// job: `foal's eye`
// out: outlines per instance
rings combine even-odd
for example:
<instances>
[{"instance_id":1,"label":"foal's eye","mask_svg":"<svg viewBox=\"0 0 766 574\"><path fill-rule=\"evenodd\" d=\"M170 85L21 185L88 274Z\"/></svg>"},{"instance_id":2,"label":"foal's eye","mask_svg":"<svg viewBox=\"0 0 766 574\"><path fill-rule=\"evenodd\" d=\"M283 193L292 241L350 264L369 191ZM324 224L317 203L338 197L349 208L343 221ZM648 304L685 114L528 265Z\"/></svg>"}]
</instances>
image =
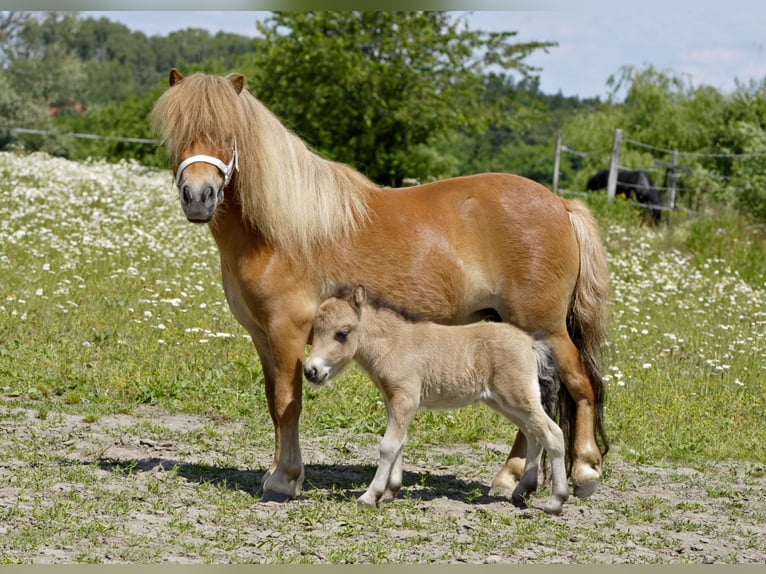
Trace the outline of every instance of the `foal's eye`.
<instances>
[{"instance_id":1,"label":"foal's eye","mask_svg":"<svg viewBox=\"0 0 766 574\"><path fill-rule=\"evenodd\" d=\"M337 341L341 343L345 343L347 340L349 334L349 330L345 328L336 332L336 333L335 337Z\"/></svg>"}]
</instances>

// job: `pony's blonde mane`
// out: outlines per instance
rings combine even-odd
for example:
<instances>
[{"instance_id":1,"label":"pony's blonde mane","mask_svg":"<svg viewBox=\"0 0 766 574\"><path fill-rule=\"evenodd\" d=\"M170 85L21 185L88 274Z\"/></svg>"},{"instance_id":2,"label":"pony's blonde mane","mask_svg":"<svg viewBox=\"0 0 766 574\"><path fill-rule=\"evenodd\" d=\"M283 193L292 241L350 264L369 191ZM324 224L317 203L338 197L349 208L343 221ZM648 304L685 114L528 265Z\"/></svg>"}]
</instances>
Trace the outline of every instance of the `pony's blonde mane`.
<instances>
[{"instance_id":1,"label":"pony's blonde mane","mask_svg":"<svg viewBox=\"0 0 766 574\"><path fill-rule=\"evenodd\" d=\"M159 98L152 113L152 128L169 150L174 167L180 162L180 154L194 143L201 142L218 149L231 149L235 137L239 153L239 171L234 177L233 182L244 220L260 231L269 242L289 250L310 250L321 242L337 240L351 235L366 218L368 191L377 186L350 166L325 160L309 150L304 142L281 123L275 115L245 89L238 94L228 78L196 73L176 83Z\"/></svg>"}]
</instances>

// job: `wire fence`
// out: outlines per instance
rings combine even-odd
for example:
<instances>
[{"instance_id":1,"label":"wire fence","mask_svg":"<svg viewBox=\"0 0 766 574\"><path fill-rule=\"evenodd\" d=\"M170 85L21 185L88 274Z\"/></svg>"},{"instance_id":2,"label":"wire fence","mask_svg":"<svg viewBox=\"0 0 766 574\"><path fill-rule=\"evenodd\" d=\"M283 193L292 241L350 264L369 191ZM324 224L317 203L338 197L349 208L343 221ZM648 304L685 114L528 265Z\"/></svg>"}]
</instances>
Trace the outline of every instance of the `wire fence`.
<instances>
[{"instance_id":1,"label":"wire fence","mask_svg":"<svg viewBox=\"0 0 766 574\"><path fill-rule=\"evenodd\" d=\"M619 172L624 170L658 174L664 181L664 185L652 185L657 191L665 196L665 201L659 205L638 203L640 207L647 209L658 209L664 211L683 211L690 215L698 215L697 210L677 204L676 198L699 195L700 191L699 187L687 187L681 184L685 180L690 180L695 176L727 186L728 191L736 194L746 190L731 186L732 176L709 169L685 166L679 163L680 158L692 158L696 160L716 160L727 159L740 161L761 158L766 158L766 153L736 153L702 152L668 149L632 139L622 137L622 130L616 128L612 148L586 151L574 149L561 142L561 131L557 135L553 180L553 191L560 194L587 196L588 192L563 188L559 185L561 154L573 155L579 158L601 157L607 159L609 166L607 194L610 199L615 197ZM655 155L670 156L671 161L667 162L655 159L653 165L628 166L621 162L623 146L628 146L648 151ZM637 189L643 188L641 184L619 181L620 188Z\"/></svg>"},{"instance_id":2,"label":"wire fence","mask_svg":"<svg viewBox=\"0 0 766 574\"><path fill-rule=\"evenodd\" d=\"M664 211L683 211L690 215L697 215L696 211L686 206L679 206L676 202L677 195L686 196L697 193L699 189L678 185L680 178L702 174L701 170L683 166L678 163L679 158L746 160L756 158L766 158L766 153L736 153L698 152L668 149L632 139L622 137L622 130L616 129L612 148L585 151L572 148L563 143L560 130L557 135L554 163L553 188L554 193L586 197L589 192L564 188L559 185L561 155L565 154L584 159L596 157L609 158L609 175L606 195L614 199L617 185L617 175L620 170L640 171L662 175L666 185L652 185L655 189L666 197L664 204L656 205L638 203L639 207L647 209L658 209ZM136 137L69 132L4 126L10 133L19 134L78 138L83 139L114 141L157 146L161 143L158 139ZM629 167L620 162L622 147L625 145L672 157L672 162L654 161L654 165L635 166ZM731 176L706 169L703 176L709 180L719 181L735 194L745 190L730 187ZM637 190L641 188L640 184L625 182L619 182L622 188Z\"/></svg>"},{"instance_id":3,"label":"wire fence","mask_svg":"<svg viewBox=\"0 0 766 574\"><path fill-rule=\"evenodd\" d=\"M119 141L133 143L158 145L160 140L145 138L130 137L107 135L90 134L71 132L63 132L15 127L9 127L8 130L12 133L54 136L63 136L83 139L102 140Z\"/></svg>"}]
</instances>

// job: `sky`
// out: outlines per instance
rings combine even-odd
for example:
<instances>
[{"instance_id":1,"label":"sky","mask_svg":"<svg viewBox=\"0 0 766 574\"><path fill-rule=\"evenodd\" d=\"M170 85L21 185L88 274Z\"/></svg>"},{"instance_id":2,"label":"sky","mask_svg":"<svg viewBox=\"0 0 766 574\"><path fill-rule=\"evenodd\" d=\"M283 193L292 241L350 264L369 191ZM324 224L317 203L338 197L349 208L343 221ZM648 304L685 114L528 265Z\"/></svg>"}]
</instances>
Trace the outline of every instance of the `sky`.
<instances>
[{"instance_id":1,"label":"sky","mask_svg":"<svg viewBox=\"0 0 766 574\"><path fill-rule=\"evenodd\" d=\"M547 41L559 43L545 52L537 51L524 61L538 68L542 92L553 94L560 92L567 96L607 98L609 93L607 81L611 75L618 76L623 65L642 69L649 65L681 77L691 86L709 85L728 93L739 84L765 80L766 76L766 2L762 0L641 0L629 3L617 0L573 0L569 2L555 0L544 3L540 10L534 2L508 2L521 9L456 12L466 17L471 28L493 31L516 31L515 41ZM267 16L268 12L220 11L114 11L108 12L80 11L81 16L105 17L151 36L162 35L191 27L205 29L212 33L223 31L254 37L258 34L254 22ZM479 2L479 7L493 6L504 2Z\"/></svg>"}]
</instances>

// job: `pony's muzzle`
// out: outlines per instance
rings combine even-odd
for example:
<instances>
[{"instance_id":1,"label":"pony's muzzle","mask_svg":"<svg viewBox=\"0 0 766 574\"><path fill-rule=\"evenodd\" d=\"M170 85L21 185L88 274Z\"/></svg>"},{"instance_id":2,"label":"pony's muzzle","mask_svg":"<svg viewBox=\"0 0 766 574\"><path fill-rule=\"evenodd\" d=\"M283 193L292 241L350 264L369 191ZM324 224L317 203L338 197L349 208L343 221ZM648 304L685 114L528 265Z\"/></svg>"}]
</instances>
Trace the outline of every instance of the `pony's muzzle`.
<instances>
[{"instance_id":1,"label":"pony's muzzle","mask_svg":"<svg viewBox=\"0 0 766 574\"><path fill-rule=\"evenodd\" d=\"M209 222L212 218L218 205L223 201L223 186L217 186L210 182L202 182L197 184L188 182L183 182L179 189L179 195L183 211L189 221L203 223Z\"/></svg>"}]
</instances>

